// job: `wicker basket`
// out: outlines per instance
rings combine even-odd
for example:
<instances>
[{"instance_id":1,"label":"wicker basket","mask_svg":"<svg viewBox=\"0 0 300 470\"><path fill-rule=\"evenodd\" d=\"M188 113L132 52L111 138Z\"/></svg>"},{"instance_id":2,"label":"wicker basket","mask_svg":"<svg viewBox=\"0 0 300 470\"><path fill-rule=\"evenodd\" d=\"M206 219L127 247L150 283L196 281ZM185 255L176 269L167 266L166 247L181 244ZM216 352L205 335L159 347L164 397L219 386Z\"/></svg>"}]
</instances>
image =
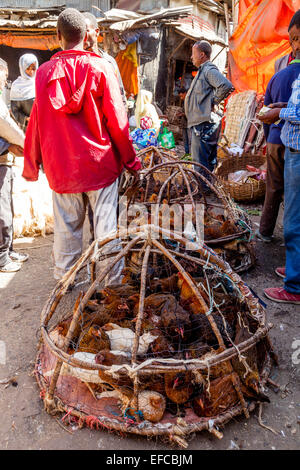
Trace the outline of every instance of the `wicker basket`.
<instances>
[{"instance_id":1,"label":"wicker basket","mask_svg":"<svg viewBox=\"0 0 300 470\"><path fill-rule=\"evenodd\" d=\"M250 154L245 154L240 157L234 156L222 160L216 168L215 173L221 182L224 188L234 200L245 202L253 202L264 197L266 188L265 180L252 180L251 182L243 183L239 183L228 181L228 174L236 171L245 170L247 165L251 165L257 168L264 164L266 160L265 156L258 154L254 155Z\"/></svg>"}]
</instances>

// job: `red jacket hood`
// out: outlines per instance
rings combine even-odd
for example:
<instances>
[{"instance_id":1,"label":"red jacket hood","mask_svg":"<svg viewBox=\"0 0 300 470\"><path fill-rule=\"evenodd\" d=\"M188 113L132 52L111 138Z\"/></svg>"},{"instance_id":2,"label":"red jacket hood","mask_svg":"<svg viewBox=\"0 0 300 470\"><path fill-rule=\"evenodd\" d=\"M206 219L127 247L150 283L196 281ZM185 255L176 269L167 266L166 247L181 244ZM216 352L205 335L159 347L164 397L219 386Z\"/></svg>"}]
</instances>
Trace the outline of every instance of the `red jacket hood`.
<instances>
[{"instance_id":1,"label":"red jacket hood","mask_svg":"<svg viewBox=\"0 0 300 470\"><path fill-rule=\"evenodd\" d=\"M37 71L36 82L36 95L26 133L24 152L24 167L23 176L32 182L38 178L39 168L42 162L51 189L59 193L76 193L94 191L112 184L119 176L124 166L130 170L137 170L142 167L130 140L127 115L120 92L120 88L114 71L107 61L93 53L72 50L60 52L53 56L51 60L41 65Z\"/></svg>"},{"instance_id":2,"label":"red jacket hood","mask_svg":"<svg viewBox=\"0 0 300 470\"><path fill-rule=\"evenodd\" d=\"M53 62L53 66L49 71L47 78L48 80L47 89L50 101L55 110L70 114L77 114L82 108L83 101L87 84L87 80L91 66L91 62L87 60L87 56L97 56L93 53L88 53L85 51L79 51L67 50L55 54L51 59ZM65 57L67 60L57 60Z\"/></svg>"}]
</instances>

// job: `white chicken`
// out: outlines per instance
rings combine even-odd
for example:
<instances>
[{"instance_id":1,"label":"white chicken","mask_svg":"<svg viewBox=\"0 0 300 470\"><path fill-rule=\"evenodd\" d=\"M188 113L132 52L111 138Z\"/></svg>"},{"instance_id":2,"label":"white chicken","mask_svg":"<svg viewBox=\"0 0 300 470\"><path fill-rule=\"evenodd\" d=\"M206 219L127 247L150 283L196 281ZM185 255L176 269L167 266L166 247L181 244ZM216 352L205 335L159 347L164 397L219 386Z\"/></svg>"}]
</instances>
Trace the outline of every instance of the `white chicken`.
<instances>
[{"instance_id":1,"label":"white chicken","mask_svg":"<svg viewBox=\"0 0 300 470\"><path fill-rule=\"evenodd\" d=\"M135 332L128 328L123 328L116 324L112 323L108 323L102 327L102 328L108 336L110 341L110 350L116 350L131 353L135 336ZM149 332L147 332L140 336L139 340L138 355L145 355L147 351L149 346L157 337L153 335Z\"/></svg>"},{"instance_id":2,"label":"white chicken","mask_svg":"<svg viewBox=\"0 0 300 470\"><path fill-rule=\"evenodd\" d=\"M60 372L60 376L65 376L67 375L72 376L81 381L86 385L96 400L97 399L94 392L88 383L101 384L106 383L99 377L98 370L94 370L84 369L78 367L74 367L66 363L64 361ZM75 359L89 363L96 364L95 360L96 354L85 352L77 352L72 355ZM46 377L50 377L54 374L54 369L52 369L43 374ZM115 353L112 350L111 353Z\"/></svg>"}]
</instances>

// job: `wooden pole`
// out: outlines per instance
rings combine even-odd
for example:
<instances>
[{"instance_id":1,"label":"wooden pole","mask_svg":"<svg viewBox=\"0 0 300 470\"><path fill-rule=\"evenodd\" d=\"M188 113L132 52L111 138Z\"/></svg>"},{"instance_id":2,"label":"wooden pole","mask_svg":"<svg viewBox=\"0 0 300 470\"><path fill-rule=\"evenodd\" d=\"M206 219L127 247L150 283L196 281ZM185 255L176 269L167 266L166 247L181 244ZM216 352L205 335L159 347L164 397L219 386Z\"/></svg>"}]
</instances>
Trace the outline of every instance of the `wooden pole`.
<instances>
[{"instance_id":1,"label":"wooden pole","mask_svg":"<svg viewBox=\"0 0 300 470\"><path fill-rule=\"evenodd\" d=\"M228 4L226 3L224 3L224 8L225 18L227 34L227 45L229 42L230 32L229 15L228 8Z\"/></svg>"}]
</instances>

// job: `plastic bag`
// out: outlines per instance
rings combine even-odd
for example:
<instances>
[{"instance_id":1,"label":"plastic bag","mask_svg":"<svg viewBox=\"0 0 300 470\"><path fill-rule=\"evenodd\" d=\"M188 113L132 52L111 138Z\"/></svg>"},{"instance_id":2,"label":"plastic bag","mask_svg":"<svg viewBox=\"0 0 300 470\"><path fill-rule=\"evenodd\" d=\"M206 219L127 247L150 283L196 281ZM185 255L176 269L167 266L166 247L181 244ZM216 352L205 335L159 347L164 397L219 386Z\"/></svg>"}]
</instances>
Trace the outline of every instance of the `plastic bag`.
<instances>
[{"instance_id":1,"label":"plastic bag","mask_svg":"<svg viewBox=\"0 0 300 470\"><path fill-rule=\"evenodd\" d=\"M133 140L133 141L140 150L149 146L157 146L157 140L156 133L155 129L146 129L136 128L135 130L130 133L130 135Z\"/></svg>"},{"instance_id":2,"label":"plastic bag","mask_svg":"<svg viewBox=\"0 0 300 470\"><path fill-rule=\"evenodd\" d=\"M164 127L162 132L160 133L158 137L158 141L162 147L169 149L171 149L175 147L175 141L174 136L172 131L167 131L169 130L165 127Z\"/></svg>"}]
</instances>

